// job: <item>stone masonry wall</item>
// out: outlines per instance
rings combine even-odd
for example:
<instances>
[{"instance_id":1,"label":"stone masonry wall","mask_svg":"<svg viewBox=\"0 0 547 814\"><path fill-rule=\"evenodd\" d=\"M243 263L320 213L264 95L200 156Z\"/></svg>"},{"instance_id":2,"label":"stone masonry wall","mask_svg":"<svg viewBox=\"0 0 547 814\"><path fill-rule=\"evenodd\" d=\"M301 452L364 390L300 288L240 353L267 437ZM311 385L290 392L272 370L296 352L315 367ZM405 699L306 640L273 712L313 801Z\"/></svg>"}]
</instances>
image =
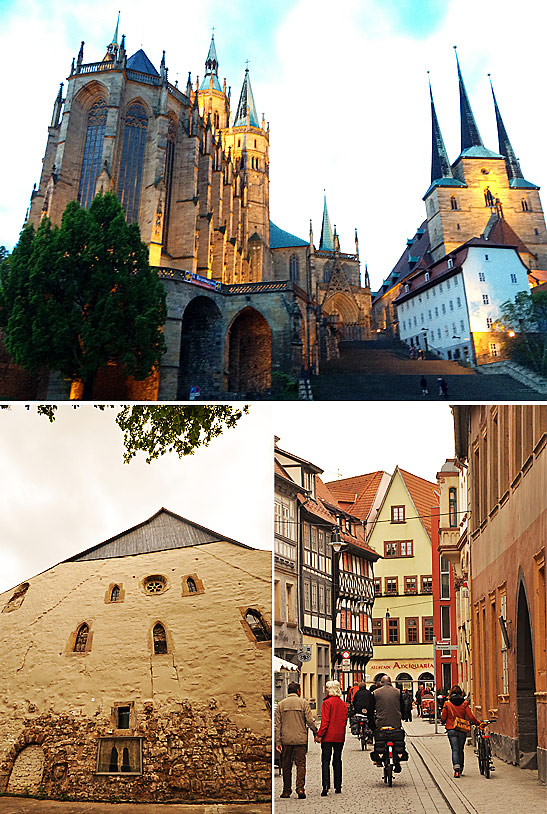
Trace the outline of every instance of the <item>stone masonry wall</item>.
<instances>
[{"instance_id":1,"label":"stone masonry wall","mask_svg":"<svg viewBox=\"0 0 547 814\"><path fill-rule=\"evenodd\" d=\"M17 739L0 765L0 791L5 791L15 759L22 751L31 758L28 773L18 771L17 789L10 783L10 790L18 792L39 790L31 785L43 750L43 775L39 785L48 797L56 798L67 795L79 800L136 800L140 801L243 800L268 799L270 792L271 739L236 725L229 716L217 710L215 698L211 698L208 705L181 701L177 709L165 714L160 706L147 701L137 711L138 725L132 730L124 730L125 736L142 736L142 775L104 775L96 773L99 738L107 736L111 721L110 716L87 717L81 716L43 714L36 718L28 717L13 722L13 729L19 732ZM28 751L28 744L39 745L41 749Z\"/></svg>"}]
</instances>

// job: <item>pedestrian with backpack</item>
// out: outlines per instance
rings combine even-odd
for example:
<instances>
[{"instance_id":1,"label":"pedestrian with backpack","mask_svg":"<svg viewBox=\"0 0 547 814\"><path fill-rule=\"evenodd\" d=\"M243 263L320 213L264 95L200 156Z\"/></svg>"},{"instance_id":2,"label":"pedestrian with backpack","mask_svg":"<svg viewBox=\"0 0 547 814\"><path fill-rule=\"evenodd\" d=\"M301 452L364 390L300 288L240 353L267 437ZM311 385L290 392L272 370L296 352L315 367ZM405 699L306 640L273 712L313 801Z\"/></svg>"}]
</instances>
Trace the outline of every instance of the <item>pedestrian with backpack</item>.
<instances>
[{"instance_id":1,"label":"pedestrian with backpack","mask_svg":"<svg viewBox=\"0 0 547 814\"><path fill-rule=\"evenodd\" d=\"M460 777L463 772L464 764L464 748L466 740L470 732L470 724L480 725L480 721L474 716L460 686L455 684L450 690L448 699L444 703L441 713L441 722L444 723L446 732L449 739L452 751L452 760L455 778Z\"/></svg>"}]
</instances>

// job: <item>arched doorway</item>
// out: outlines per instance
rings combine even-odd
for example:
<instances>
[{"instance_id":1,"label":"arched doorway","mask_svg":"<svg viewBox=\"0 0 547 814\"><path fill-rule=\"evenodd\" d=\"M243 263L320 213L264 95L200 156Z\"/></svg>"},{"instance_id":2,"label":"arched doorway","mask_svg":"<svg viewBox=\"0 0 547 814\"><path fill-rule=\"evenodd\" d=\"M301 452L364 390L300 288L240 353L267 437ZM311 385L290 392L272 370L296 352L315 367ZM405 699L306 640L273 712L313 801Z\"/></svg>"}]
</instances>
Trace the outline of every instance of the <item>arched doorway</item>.
<instances>
[{"instance_id":1,"label":"arched doorway","mask_svg":"<svg viewBox=\"0 0 547 814\"><path fill-rule=\"evenodd\" d=\"M44 760L44 752L42 747L37 744L30 744L21 750L15 760L9 778L6 790L8 794L34 793L38 792L42 783Z\"/></svg>"},{"instance_id":2,"label":"arched doorway","mask_svg":"<svg viewBox=\"0 0 547 814\"><path fill-rule=\"evenodd\" d=\"M429 672L422 672L418 678L418 683L423 683L427 689L433 689L434 685L434 676Z\"/></svg>"},{"instance_id":3,"label":"arched doorway","mask_svg":"<svg viewBox=\"0 0 547 814\"><path fill-rule=\"evenodd\" d=\"M412 691L412 679L411 675L405 672L400 672L396 677L395 682L396 686L403 689L407 689Z\"/></svg>"},{"instance_id":4,"label":"arched doorway","mask_svg":"<svg viewBox=\"0 0 547 814\"><path fill-rule=\"evenodd\" d=\"M232 323L227 333L228 391L249 397L254 394L259 394L269 389L271 384L271 331L265 318L257 310L248 307L239 313Z\"/></svg>"},{"instance_id":5,"label":"arched doorway","mask_svg":"<svg viewBox=\"0 0 547 814\"><path fill-rule=\"evenodd\" d=\"M191 300L184 312L181 329L181 342L177 399L188 400L191 387L199 387L201 399L221 390L222 376L222 356L221 347L222 335L220 311L214 301L204 296L198 296Z\"/></svg>"},{"instance_id":6,"label":"arched doorway","mask_svg":"<svg viewBox=\"0 0 547 814\"><path fill-rule=\"evenodd\" d=\"M537 713L535 693L535 671L529 608L524 583L521 579L517 604L516 647L516 686L519 765L525 768L537 769Z\"/></svg>"}]
</instances>

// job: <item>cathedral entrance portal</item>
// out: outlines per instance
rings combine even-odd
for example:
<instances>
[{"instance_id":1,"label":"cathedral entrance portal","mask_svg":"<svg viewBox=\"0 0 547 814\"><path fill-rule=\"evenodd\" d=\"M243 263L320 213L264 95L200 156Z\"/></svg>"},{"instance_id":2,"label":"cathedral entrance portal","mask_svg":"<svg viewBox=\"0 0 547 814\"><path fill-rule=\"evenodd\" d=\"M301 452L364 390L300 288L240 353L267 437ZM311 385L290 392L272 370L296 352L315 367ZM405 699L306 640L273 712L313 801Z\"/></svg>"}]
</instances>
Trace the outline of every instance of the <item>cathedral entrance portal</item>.
<instances>
[{"instance_id":1,"label":"cathedral entrance portal","mask_svg":"<svg viewBox=\"0 0 547 814\"><path fill-rule=\"evenodd\" d=\"M518 735L519 765L525 768L537 769L537 746L538 742L537 723L537 713L535 693L535 673L529 608L523 582L521 581L519 591L517 607L516 646L517 719Z\"/></svg>"},{"instance_id":2,"label":"cathedral entrance portal","mask_svg":"<svg viewBox=\"0 0 547 814\"><path fill-rule=\"evenodd\" d=\"M253 394L262 393L268 390L271 385L271 331L265 318L255 309L248 307L239 313L230 326L227 335L228 389L230 393L242 394L248 397Z\"/></svg>"},{"instance_id":3,"label":"cathedral entrance portal","mask_svg":"<svg viewBox=\"0 0 547 814\"><path fill-rule=\"evenodd\" d=\"M323 302L322 307L323 313L329 318L329 322L336 327L341 339L365 339L364 326L359 324L359 309L355 301L351 295L346 292L337 292L333 296L329 297Z\"/></svg>"},{"instance_id":4,"label":"cathedral entrance portal","mask_svg":"<svg viewBox=\"0 0 547 814\"><path fill-rule=\"evenodd\" d=\"M191 387L199 387L201 398L206 398L221 390L222 382L222 359L221 340L222 336L221 315L217 306L209 297L199 296L191 300L186 308L182 319L180 359L177 399L188 400Z\"/></svg>"}]
</instances>

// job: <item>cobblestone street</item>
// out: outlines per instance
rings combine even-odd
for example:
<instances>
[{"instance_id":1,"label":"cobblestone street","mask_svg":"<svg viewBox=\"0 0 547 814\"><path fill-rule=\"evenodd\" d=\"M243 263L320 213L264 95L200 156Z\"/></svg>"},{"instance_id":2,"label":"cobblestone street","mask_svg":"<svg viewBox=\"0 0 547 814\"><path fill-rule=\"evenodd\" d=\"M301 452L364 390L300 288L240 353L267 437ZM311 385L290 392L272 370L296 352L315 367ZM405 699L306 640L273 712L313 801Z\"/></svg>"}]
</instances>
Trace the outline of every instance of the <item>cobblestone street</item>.
<instances>
[{"instance_id":1,"label":"cobblestone street","mask_svg":"<svg viewBox=\"0 0 547 814\"><path fill-rule=\"evenodd\" d=\"M275 814L287 814L298 809L302 814L321 811L321 814L364 814L400 814L405 811L414 814L433 814L437 812L452 812L456 814L489 814L500 810L539 811L545 808L546 788L537 782L537 772L523 770L494 758L495 772L488 780L480 775L476 757L471 746L466 746L464 775L458 779L453 778L449 745L442 724L436 736L432 724L417 719L406 725L409 761L403 764L403 771L394 777L391 789L382 782L382 770L370 761L370 751L362 752L356 737L348 735L343 752L343 771L342 794L336 795L332 788L326 798L321 798L321 749L310 739L307 767L306 800L297 799L294 789L291 799L280 799L282 780L276 772L275 785Z\"/></svg>"}]
</instances>

